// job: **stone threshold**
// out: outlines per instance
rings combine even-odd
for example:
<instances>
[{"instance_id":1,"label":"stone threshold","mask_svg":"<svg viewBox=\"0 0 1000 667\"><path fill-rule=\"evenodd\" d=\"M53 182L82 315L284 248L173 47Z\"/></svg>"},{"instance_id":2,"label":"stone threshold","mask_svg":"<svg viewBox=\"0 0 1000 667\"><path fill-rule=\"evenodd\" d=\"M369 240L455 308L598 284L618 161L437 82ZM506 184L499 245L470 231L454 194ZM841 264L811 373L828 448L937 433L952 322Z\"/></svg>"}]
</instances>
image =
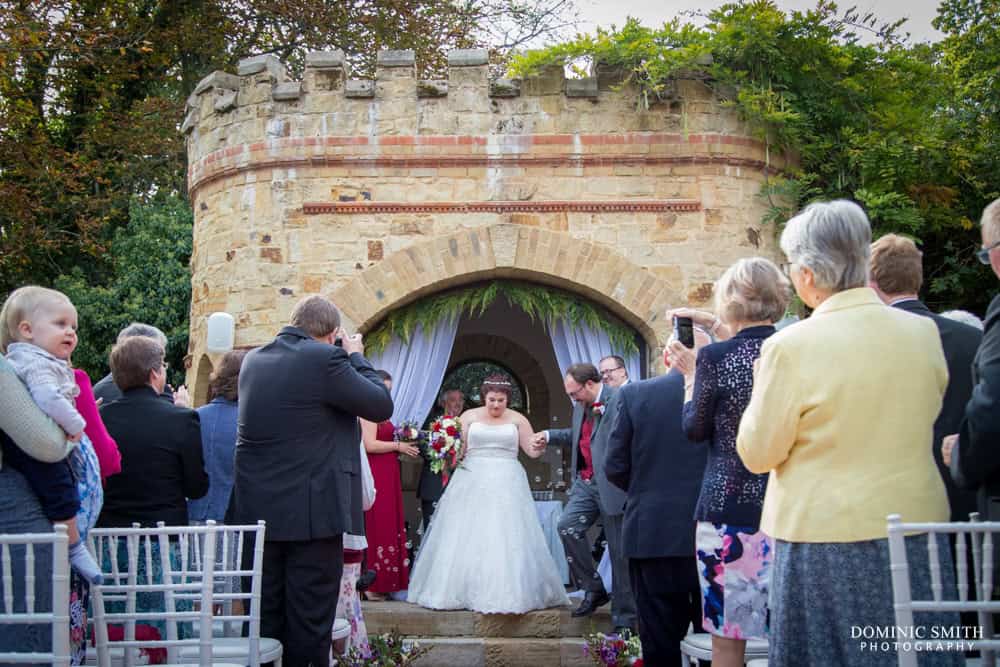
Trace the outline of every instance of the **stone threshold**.
<instances>
[{"instance_id":1,"label":"stone threshold","mask_svg":"<svg viewBox=\"0 0 1000 667\"><path fill-rule=\"evenodd\" d=\"M369 633L382 633L396 629L404 636L454 639L463 638L490 639L548 639L579 638L595 632L611 632L610 606L606 605L590 616L585 618L571 618L571 608L534 611L523 614L482 614L470 611L439 611L427 609L405 602L388 601L384 602L363 602L363 613Z\"/></svg>"}]
</instances>

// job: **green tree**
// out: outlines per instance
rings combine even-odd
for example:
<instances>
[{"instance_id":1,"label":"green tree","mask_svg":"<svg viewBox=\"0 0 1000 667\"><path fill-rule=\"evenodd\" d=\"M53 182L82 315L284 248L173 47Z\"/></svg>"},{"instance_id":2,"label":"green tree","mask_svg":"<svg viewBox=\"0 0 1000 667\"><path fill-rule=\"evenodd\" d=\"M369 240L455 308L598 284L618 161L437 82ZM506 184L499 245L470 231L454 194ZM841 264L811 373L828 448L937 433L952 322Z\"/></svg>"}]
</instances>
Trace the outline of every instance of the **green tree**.
<instances>
[{"instance_id":1,"label":"green tree","mask_svg":"<svg viewBox=\"0 0 1000 667\"><path fill-rule=\"evenodd\" d=\"M109 248L112 266L107 278L97 282L91 281L83 268L76 267L55 279L55 288L67 294L78 310L80 342L72 360L75 365L87 371L95 380L108 372L108 354L120 330L132 322L142 322L159 327L168 337L167 361L170 365L169 377L173 383L183 382L183 362L188 346L188 323L191 289L188 265L192 249L192 214L186 202L176 197L163 197L148 203L134 203L129 212L130 224L116 232Z\"/></svg>"},{"instance_id":2,"label":"green tree","mask_svg":"<svg viewBox=\"0 0 1000 667\"><path fill-rule=\"evenodd\" d=\"M494 45L508 49L558 31L573 19L571 0L186 0L0 0L0 294L26 282L49 284L68 267L78 266L94 281L108 275L108 251L116 230L128 224L133 204L165 193L182 197L185 190L186 156L180 131L186 99L201 78L217 69L233 69L241 58L270 52L283 60L296 75L308 50L343 49L356 76L371 72L378 48L413 48L425 72L442 68L448 48Z\"/></svg>"},{"instance_id":3,"label":"green tree","mask_svg":"<svg viewBox=\"0 0 1000 667\"><path fill-rule=\"evenodd\" d=\"M762 194L773 206L766 219L781 223L796 209L814 199L849 198L865 205L877 236L893 230L921 241L925 256L926 298L936 307L961 307L984 310L995 281L974 262L973 251L979 240L972 220L997 193L997 106L998 0L950 0L942 4L937 26L949 35L941 45L910 44L899 35L900 23L880 24L875 16L838 11L834 4L821 0L813 10L784 13L772 0L747 0L723 5L707 13L704 27L675 20L653 30L635 20L514 59L513 74L524 75L552 64L605 64L624 69L638 92L638 107L655 109L673 79L682 71L701 70L724 103L735 105L752 130L775 151L786 151L798 157L798 167L785 174L771 174Z\"/></svg>"}]
</instances>

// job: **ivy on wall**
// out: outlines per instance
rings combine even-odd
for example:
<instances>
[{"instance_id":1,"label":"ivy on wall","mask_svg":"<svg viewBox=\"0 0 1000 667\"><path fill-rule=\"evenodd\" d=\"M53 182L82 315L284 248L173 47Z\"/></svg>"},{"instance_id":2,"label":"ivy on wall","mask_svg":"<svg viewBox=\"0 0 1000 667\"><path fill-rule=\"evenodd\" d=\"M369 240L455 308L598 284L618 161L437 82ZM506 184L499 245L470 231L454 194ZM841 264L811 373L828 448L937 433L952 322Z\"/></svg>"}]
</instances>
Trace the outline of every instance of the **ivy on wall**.
<instances>
[{"instance_id":1,"label":"ivy on wall","mask_svg":"<svg viewBox=\"0 0 1000 667\"><path fill-rule=\"evenodd\" d=\"M418 327L431 331L441 320L458 318L464 315L479 317L498 297L503 296L509 305L522 309L534 322L537 318L545 324L554 320L564 320L574 327L583 324L606 333L613 348L625 355L639 352L634 331L602 309L571 294L557 289L528 283L508 281L494 281L424 298L396 310L365 336L365 349L372 354L381 353L395 335L406 342Z\"/></svg>"}]
</instances>

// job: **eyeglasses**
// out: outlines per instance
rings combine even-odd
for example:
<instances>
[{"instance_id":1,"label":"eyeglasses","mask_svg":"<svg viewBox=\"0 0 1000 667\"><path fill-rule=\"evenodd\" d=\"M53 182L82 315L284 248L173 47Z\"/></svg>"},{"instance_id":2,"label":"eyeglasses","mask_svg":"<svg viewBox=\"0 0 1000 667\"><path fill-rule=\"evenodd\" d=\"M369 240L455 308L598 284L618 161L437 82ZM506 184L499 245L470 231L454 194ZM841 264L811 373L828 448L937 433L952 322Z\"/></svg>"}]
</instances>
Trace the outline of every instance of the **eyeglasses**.
<instances>
[{"instance_id":1,"label":"eyeglasses","mask_svg":"<svg viewBox=\"0 0 1000 667\"><path fill-rule=\"evenodd\" d=\"M614 371L620 370L624 368L623 366L619 366L614 368L606 369L600 371L600 376L605 377L610 376Z\"/></svg>"},{"instance_id":2,"label":"eyeglasses","mask_svg":"<svg viewBox=\"0 0 1000 667\"><path fill-rule=\"evenodd\" d=\"M985 265L990 265L990 259L989 254L991 250L1000 246L1000 241L998 241L988 246L984 246L976 252L976 256L981 263Z\"/></svg>"},{"instance_id":3,"label":"eyeglasses","mask_svg":"<svg viewBox=\"0 0 1000 667\"><path fill-rule=\"evenodd\" d=\"M779 267L782 273L786 278L791 279L791 274L794 266L797 264L793 262L791 263L783 263L779 265Z\"/></svg>"},{"instance_id":4,"label":"eyeglasses","mask_svg":"<svg viewBox=\"0 0 1000 667\"><path fill-rule=\"evenodd\" d=\"M586 389L585 385L579 385L577 389L567 392L568 395L572 400L577 401L581 400L580 393Z\"/></svg>"}]
</instances>

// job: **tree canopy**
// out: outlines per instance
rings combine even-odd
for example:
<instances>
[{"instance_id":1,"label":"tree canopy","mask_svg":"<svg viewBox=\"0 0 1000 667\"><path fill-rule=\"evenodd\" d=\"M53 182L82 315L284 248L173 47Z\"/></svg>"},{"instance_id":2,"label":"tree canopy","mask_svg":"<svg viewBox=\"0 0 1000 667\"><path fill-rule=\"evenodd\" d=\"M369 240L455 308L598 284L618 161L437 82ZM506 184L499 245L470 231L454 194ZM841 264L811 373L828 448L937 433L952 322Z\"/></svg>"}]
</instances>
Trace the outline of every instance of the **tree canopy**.
<instances>
[{"instance_id":1,"label":"tree canopy","mask_svg":"<svg viewBox=\"0 0 1000 667\"><path fill-rule=\"evenodd\" d=\"M902 23L880 24L875 16L839 11L834 3L821 0L813 10L784 12L771 0L750 0L725 4L705 14L704 26L675 19L658 28L645 27L635 20L541 50L529 52L514 60L513 73L523 76L553 64L582 66L601 64L624 69L639 95L637 105L654 108L679 72L702 71L721 99L737 108L754 132L774 149L796 154L799 167L787 175L771 174L763 194L771 205L767 220L780 224L802 205L816 199L849 198L862 203L871 218L876 236L891 231L914 237L924 251L926 299L935 306L985 309L996 280L973 258L980 239L975 223L985 204L1000 195L998 124L1000 120L1000 0L948 0L941 4L935 26L947 36L937 44L910 44L901 34Z\"/></svg>"},{"instance_id":2,"label":"tree canopy","mask_svg":"<svg viewBox=\"0 0 1000 667\"><path fill-rule=\"evenodd\" d=\"M308 51L342 49L355 77L370 74L379 48L414 49L424 75L442 68L450 48L490 46L498 60L512 47L559 32L576 17L570 0L191 0L0 0L0 295L23 283L57 284L115 290L130 259L116 253L132 251L125 238L146 238L154 232L169 234L160 241L170 247L191 237L190 223L176 212L185 206L186 153L180 127L187 98L202 77L217 69L234 69L240 58L275 53L296 76ZM152 209L171 211L177 224L142 227L127 237L118 234ZM163 278L179 282L170 289L175 296L190 288L185 256L167 253L156 261L184 262L179 273L172 267ZM166 310L180 318L164 327L187 331L187 311ZM98 317L81 309L85 327L100 326ZM78 356L88 364L104 364L83 348ZM84 337L109 334L112 327L85 330ZM145 303L160 304L160 296L153 288ZM74 294L87 301L86 289Z\"/></svg>"}]
</instances>

